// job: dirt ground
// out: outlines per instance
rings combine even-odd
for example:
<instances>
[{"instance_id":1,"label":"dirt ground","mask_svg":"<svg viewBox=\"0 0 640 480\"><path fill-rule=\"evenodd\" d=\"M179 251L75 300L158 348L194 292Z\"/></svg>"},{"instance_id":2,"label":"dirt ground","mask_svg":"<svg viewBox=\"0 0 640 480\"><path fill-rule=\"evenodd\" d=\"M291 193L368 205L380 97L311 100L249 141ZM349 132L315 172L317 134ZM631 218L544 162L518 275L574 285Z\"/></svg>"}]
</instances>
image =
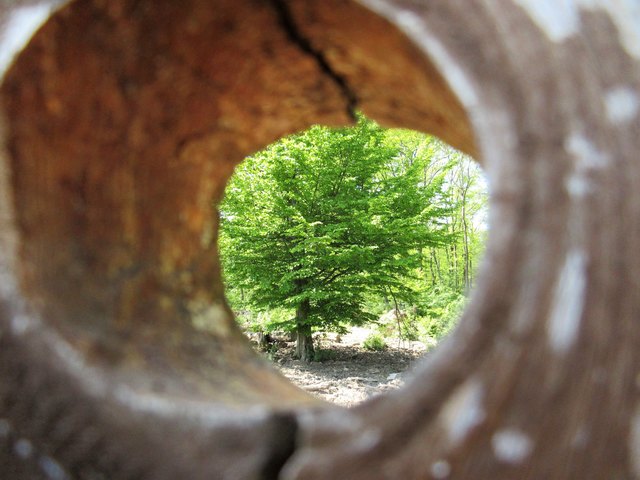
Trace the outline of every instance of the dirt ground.
<instances>
[{"instance_id":1,"label":"dirt ground","mask_svg":"<svg viewBox=\"0 0 640 480\"><path fill-rule=\"evenodd\" d=\"M361 344L371 331L356 328L350 334L340 337L330 334L316 338L316 350L321 349L324 361L305 363L293 359L294 343L276 340L269 356L281 372L295 384L315 395L331 402L347 407L355 405L370 397L399 387L415 364L427 351L427 346L419 342L400 342L396 339L388 339L388 347L385 351L377 352L366 351Z\"/></svg>"}]
</instances>

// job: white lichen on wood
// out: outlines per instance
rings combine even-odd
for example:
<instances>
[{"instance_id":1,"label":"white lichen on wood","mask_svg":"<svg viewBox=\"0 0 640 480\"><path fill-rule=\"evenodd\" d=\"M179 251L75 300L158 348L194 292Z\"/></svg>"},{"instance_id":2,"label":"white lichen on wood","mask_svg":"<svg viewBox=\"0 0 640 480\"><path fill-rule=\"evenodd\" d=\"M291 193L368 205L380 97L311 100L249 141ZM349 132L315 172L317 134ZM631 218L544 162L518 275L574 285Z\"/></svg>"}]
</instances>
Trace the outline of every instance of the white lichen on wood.
<instances>
[{"instance_id":1,"label":"white lichen on wood","mask_svg":"<svg viewBox=\"0 0 640 480\"><path fill-rule=\"evenodd\" d=\"M38 323L32 318L25 314L16 312L11 316L10 324L11 330L15 335L19 336L24 335L36 329Z\"/></svg>"},{"instance_id":2,"label":"white lichen on wood","mask_svg":"<svg viewBox=\"0 0 640 480\"><path fill-rule=\"evenodd\" d=\"M630 432L629 447L630 451L629 452L632 469L636 476L640 477L640 405L637 406L635 414L631 420Z\"/></svg>"},{"instance_id":3,"label":"white lichen on wood","mask_svg":"<svg viewBox=\"0 0 640 480\"><path fill-rule=\"evenodd\" d=\"M357 451L362 452L366 452L372 450L378 446L382 440L382 434L380 430L376 428L369 428L361 434L357 436L351 446Z\"/></svg>"},{"instance_id":4,"label":"white lichen on wood","mask_svg":"<svg viewBox=\"0 0 640 480\"><path fill-rule=\"evenodd\" d=\"M432 476L436 479L440 480L448 478L451 472L451 466L447 461L443 460L439 460L431 465L430 472Z\"/></svg>"},{"instance_id":5,"label":"white lichen on wood","mask_svg":"<svg viewBox=\"0 0 640 480\"><path fill-rule=\"evenodd\" d=\"M628 54L636 58L640 58L640 3L634 0L513 0L517 4L524 8L533 20L545 33L551 41L561 42L578 33L581 27L581 11L601 12L607 14L618 30L619 41Z\"/></svg>"},{"instance_id":6,"label":"white lichen on wood","mask_svg":"<svg viewBox=\"0 0 640 480\"><path fill-rule=\"evenodd\" d=\"M447 433L448 438L451 445L455 446L461 443L466 437L471 430L479 425L484 421L486 414L483 404L484 390L482 385L479 381L471 379L456 389L450 399L446 404L441 414L441 420Z\"/></svg>"},{"instance_id":7,"label":"white lichen on wood","mask_svg":"<svg viewBox=\"0 0 640 480\"><path fill-rule=\"evenodd\" d=\"M21 459L25 460L31 456L33 452L33 445L28 439L22 438L15 442L13 449L14 453Z\"/></svg>"},{"instance_id":8,"label":"white lichen on wood","mask_svg":"<svg viewBox=\"0 0 640 480\"><path fill-rule=\"evenodd\" d=\"M564 145L565 149L573 158L573 167L569 174L566 183L567 190L572 197L576 199L580 199L593 191L593 187L590 176L596 171L603 169L610 164L610 159L607 153L600 151L586 136L581 133L573 132L566 140Z\"/></svg>"},{"instance_id":9,"label":"white lichen on wood","mask_svg":"<svg viewBox=\"0 0 640 480\"><path fill-rule=\"evenodd\" d=\"M637 117L640 110L640 97L636 91L629 87L621 86L613 89L606 92L604 100L606 110L607 118L611 123L616 125L631 122Z\"/></svg>"},{"instance_id":10,"label":"white lichen on wood","mask_svg":"<svg viewBox=\"0 0 640 480\"><path fill-rule=\"evenodd\" d=\"M517 464L521 462L530 455L533 449L533 443L527 435L519 430L512 428L508 428L498 431L493 435L491 440L492 448L497 459L503 462L511 464Z\"/></svg>"},{"instance_id":11,"label":"white lichen on wood","mask_svg":"<svg viewBox=\"0 0 640 480\"><path fill-rule=\"evenodd\" d=\"M67 480L70 478L61 465L52 458L48 456L42 456L38 461L38 465L49 480Z\"/></svg>"},{"instance_id":12,"label":"white lichen on wood","mask_svg":"<svg viewBox=\"0 0 640 480\"><path fill-rule=\"evenodd\" d=\"M515 3L525 9L529 15L551 40L555 42L560 42L575 34L579 26L579 21L575 7L575 3L571 0L515 0Z\"/></svg>"},{"instance_id":13,"label":"white lichen on wood","mask_svg":"<svg viewBox=\"0 0 640 480\"><path fill-rule=\"evenodd\" d=\"M233 323L226 309L219 303L211 303L204 299L197 299L190 302L188 306L192 317L192 324L196 329L216 335L220 337L226 337L231 333L229 326Z\"/></svg>"},{"instance_id":14,"label":"white lichen on wood","mask_svg":"<svg viewBox=\"0 0 640 480\"><path fill-rule=\"evenodd\" d=\"M575 449L584 449L588 444L589 439L589 435L588 430L586 426L582 425L576 431L571 440L571 447Z\"/></svg>"},{"instance_id":15,"label":"white lichen on wood","mask_svg":"<svg viewBox=\"0 0 640 480\"><path fill-rule=\"evenodd\" d=\"M586 10L603 12L607 14L618 30L618 38L621 44L628 54L640 60L640 3L636 0L575 0L580 7Z\"/></svg>"},{"instance_id":16,"label":"white lichen on wood","mask_svg":"<svg viewBox=\"0 0 640 480\"><path fill-rule=\"evenodd\" d=\"M579 332L584 308L587 279L586 275L588 257L585 252L579 249L573 249L568 252L563 266L557 279L552 306L547 327L549 343L553 351L557 353L565 353L576 342Z\"/></svg>"}]
</instances>

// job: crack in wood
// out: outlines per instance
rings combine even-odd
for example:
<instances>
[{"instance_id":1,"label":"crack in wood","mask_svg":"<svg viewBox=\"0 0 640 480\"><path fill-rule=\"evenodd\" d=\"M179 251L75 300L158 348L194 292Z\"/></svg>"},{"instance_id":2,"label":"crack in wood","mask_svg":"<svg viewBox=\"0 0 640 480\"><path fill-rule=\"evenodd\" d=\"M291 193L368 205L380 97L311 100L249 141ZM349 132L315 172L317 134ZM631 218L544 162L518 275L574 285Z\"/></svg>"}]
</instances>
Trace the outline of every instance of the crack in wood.
<instances>
[{"instance_id":1,"label":"crack in wood","mask_svg":"<svg viewBox=\"0 0 640 480\"><path fill-rule=\"evenodd\" d=\"M290 39L301 51L313 58L323 73L324 73L336 84L345 100L346 104L347 113L352 120L357 121L358 98L355 92L349 85L345 77L337 72L333 67L323 52L312 44L311 40L304 35L298 26L286 0L269 0L278 16L280 23Z\"/></svg>"}]
</instances>

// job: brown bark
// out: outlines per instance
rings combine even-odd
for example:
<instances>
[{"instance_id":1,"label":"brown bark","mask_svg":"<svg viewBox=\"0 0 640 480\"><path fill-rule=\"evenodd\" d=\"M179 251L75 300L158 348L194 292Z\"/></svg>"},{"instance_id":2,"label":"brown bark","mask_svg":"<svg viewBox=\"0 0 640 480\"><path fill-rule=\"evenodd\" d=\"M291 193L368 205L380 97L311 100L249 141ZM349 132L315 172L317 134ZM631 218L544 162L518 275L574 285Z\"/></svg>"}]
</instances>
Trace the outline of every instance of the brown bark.
<instances>
[{"instance_id":1,"label":"brown bark","mask_svg":"<svg viewBox=\"0 0 640 480\"><path fill-rule=\"evenodd\" d=\"M553 3L517 0L362 0L256 1L248 0L79 0L57 10L10 66L8 52L20 49L20 35L46 16L45 1L7 0L0 7L1 48L0 121L0 472L10 478L106 478L115 479L233 478L640 479L640 191L640 57L637 26L623 2L565 2L553 12ZM317 123L347 123L357 107L384 124L430 131L478 158L491 182L491 233L474 294L458 328L402 390L348 411L321 404L298 391L254 355L236 327L225 302L216 253L216 219L213 205L237 161L281 136Z\"/></svg>"},{"instance_id":2,"label":"brown bark","mask_svg":"<svg viewBox=\"0 0 640 480\"><path fill-rule=\"evenodd\" d=\"M296 310L296 346L294 356L304 362L308 362L312 361L314 354L314 350L311 327L308 322L310 307L309 301L305 300L300 304Z\"/></svg>"},{"instance_id":3,"label":"brown bark","mask_svg":"<svg viewBox=\"0 0 640 480\"><path fill-rule=\"evenodd\" d=\"M306 327L299 327L296 333L296 340L295 357L299 359L304 362L312 362L314 355L314 351L313 340L311 335L310 328Z\"/></svg>"}]
</instances>

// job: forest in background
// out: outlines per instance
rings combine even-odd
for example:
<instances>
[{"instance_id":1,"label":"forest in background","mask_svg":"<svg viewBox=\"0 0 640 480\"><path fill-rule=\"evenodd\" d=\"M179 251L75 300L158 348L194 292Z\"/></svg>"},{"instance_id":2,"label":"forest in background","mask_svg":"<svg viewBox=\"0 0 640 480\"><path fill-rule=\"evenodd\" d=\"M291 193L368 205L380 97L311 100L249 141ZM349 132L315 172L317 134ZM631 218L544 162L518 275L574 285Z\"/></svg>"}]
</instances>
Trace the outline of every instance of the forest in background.
<instances>
[{"instance_id":1,"label":"forest in background","mask_svg":"<svg viewBox=\"0 0 640 480\"><path fill-rule=\"evenodd\" d=\"M486 235L487 196L485 181L479 166L471 159L433 137L413 131L383 128L361 115L356 126L345 128L313 127L301 133L282 139L245 160L237 169L219 206L221 226L219 243L227 297L244 329L262 333L278 331L289 332L297 339L296 356L306 361L314 359L312 333L320 331L346 332L350 327L375 323L379 332L367 340L366 348L383 349L389 336L432 343L446 334L456 322L473 283L475 271L481 257Z\"/></svg>"}]
</instances>

